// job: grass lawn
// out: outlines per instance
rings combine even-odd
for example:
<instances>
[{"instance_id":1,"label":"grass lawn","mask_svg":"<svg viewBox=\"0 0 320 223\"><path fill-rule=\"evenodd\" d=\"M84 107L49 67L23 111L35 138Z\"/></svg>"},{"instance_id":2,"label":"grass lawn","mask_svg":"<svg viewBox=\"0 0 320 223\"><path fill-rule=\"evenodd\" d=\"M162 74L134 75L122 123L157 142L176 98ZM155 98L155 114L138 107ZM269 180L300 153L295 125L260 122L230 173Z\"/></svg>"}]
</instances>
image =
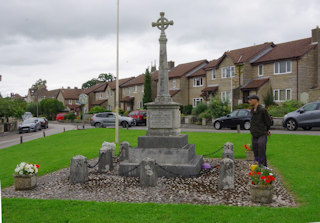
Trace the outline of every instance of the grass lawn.
<instances>
[{"instance_id":1,"label":"grass lawn","mask_svg":"<svg viewBox=\"0 0 320 223\"><path fill-rule=\"evenodd\" d=\"M283 222L313 222L320 221L320 164L318 160L320 156L320 136L284 135L272 135L268 142L267 154L269 162L275 167L282 176L288 188L297 196L297 201L301 204L296 208L243 207L192 205L180 205L117 203L75 201L16 199L3 199L3 216L4 222L268 222L272 221ZM39 164L41 168L39 174L41 175L69 166L71 157L81 154L90 159L98 156L98 151L103 141L114 141L114 129L91 129L82 131L71 131L28 142L0 150L0 178L2 182L2 187L7 187L13 184L13 171L16 165L22 161ZM250 143L250 134L224 133L189 133L189 143L196 144L197 154L206 154L214 151L228 141L234 143L235 158L245 158L245 153L243 148L244 144ZM137 136L145 135L145 131L120 129L120 141L128 140L133 147L137 145ZM214 155L214 157L221 157L222 151Z\"/></svg>"}]
</instances>

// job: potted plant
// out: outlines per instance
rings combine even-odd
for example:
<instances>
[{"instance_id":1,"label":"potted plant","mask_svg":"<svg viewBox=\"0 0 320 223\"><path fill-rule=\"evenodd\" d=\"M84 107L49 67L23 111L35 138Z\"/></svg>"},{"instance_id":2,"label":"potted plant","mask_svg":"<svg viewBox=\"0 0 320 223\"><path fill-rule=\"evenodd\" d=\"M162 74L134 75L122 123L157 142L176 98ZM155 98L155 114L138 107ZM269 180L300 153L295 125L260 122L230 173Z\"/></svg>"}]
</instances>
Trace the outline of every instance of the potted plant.
<instances>
[{"instance_id":1,"label":"potted plant","mask_svg":"<svg viewBox=\"0 0 320 223\"><path fill-rule=\"evenodd\" d=\"M246 160L250 161L254 161L254 153L251 149L251 145L250 144L246 144L245 146L244 144L244 147L246 151Z\"/></svg>"},{"instance_id":2,"label":"potted plant","mask_svg":"<svg viewBox=\"0 0 320 223\"><path fill-rule=\"evenodd\" d=\"M251 172L249 172L249 176L251 177L250 192L251 190L251 200L256 203L261 203L265 204L273 202L272 201L272 195L273 185L272 185L275 180L275 176L272 172L272 170L266 167L262 167L257 165L252 165L251 168Z\"/></svg>"},{"instance_id":3,"label":"potted plant","mask_svg":"<svg viewBox=\"0 0 320 223\"><path fill-rule=\"evenodd\" d=\"M23 162L21 162L21 163L17 165L15 169L14 180L15 190L27 190L35 188L37 184L37 178L36 176L40 167L38 164L30 164Z\"/></svg>"}]
</instances>

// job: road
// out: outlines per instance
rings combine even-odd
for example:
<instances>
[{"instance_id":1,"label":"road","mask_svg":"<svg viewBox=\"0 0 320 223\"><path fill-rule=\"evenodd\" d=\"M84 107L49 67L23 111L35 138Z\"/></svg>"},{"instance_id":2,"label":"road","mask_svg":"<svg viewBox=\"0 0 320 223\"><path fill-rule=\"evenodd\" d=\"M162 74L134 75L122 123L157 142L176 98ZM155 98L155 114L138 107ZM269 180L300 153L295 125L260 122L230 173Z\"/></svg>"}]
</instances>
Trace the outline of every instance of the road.
<instances>
[{"instance_id":1,"label":"road","mask_svg":"<svg viewBox=\"0 0 320 223\"><path fill-rule=\"evenodd\" d=\"M66 131L73 130L77 129L77 125L73 124L63 124L49 123L49 128L41 131L29 133L18 134L17 132L9 133L3 136L0 136L0 149L6 148L10 146L15 145L20 143L20 137L23 136L23 142L31 141L32 140L43 137L43 133L44 131L46 136L47 136L63 132L64 130ZM182 125L181 132L201 132L224 133L236 133L238 130L221 129L223 130L216 130L212 127L208 126L205 127L196 125ZM271 132L273 134L284 134L307 135L320 135L320 128L315 128L309 131L306 131L299 129L296 131L289 131L282 129L272 129ZM129 130L133 130L137 129L142 130L147 130L146 126L137 126L129 128ZM245 130L241 130L241 133L249 133L249 131ZM86 125L85 128L94 128L89 125ZM83 127L80 124L79 127Z\"/></svg>"}]
</instances>

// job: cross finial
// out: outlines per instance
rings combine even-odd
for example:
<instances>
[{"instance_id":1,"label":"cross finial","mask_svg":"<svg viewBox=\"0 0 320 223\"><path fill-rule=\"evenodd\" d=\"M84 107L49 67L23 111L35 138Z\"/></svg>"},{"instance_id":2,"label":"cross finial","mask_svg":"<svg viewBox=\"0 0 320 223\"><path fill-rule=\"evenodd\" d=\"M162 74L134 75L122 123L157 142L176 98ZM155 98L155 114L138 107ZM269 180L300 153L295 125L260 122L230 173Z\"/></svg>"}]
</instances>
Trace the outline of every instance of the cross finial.
<instances>
[{"instance_id":1,"label":"cross finial","mask_svg":"<svg viewBox=\"0 0 320 223\"><path fill-rule=\"evenodd\" d=\"M165 13L164 12L160 12L160 16L162 16L156 21L158 22L153 22L152 25L152 27L158 26L156 27L161 30L161 33L164 33L164 30L168 28L169 25L173 25L173 21L172 20L170 21L166 18L164 17Z\"/></svg>"}]
</instances>

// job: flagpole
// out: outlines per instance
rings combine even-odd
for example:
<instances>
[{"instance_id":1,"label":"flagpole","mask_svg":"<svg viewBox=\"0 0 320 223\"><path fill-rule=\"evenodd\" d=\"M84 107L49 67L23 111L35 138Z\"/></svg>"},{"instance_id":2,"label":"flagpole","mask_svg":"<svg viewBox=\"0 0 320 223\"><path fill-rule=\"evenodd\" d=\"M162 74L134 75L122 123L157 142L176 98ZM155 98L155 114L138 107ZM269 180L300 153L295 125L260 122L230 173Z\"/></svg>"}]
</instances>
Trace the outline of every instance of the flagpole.
<instances>
[{"instance_id":1,"label":"flagpole","mask_svg":"<svg viewBox=\"0 0 320 223\"><path fill-rule=\"evenodd\" d=\"M119 0L117 0L117 38L116 55L116 92L116 115L115 132L115 142L118 143L119 141Z\"/></svg>"}]
</instances>

